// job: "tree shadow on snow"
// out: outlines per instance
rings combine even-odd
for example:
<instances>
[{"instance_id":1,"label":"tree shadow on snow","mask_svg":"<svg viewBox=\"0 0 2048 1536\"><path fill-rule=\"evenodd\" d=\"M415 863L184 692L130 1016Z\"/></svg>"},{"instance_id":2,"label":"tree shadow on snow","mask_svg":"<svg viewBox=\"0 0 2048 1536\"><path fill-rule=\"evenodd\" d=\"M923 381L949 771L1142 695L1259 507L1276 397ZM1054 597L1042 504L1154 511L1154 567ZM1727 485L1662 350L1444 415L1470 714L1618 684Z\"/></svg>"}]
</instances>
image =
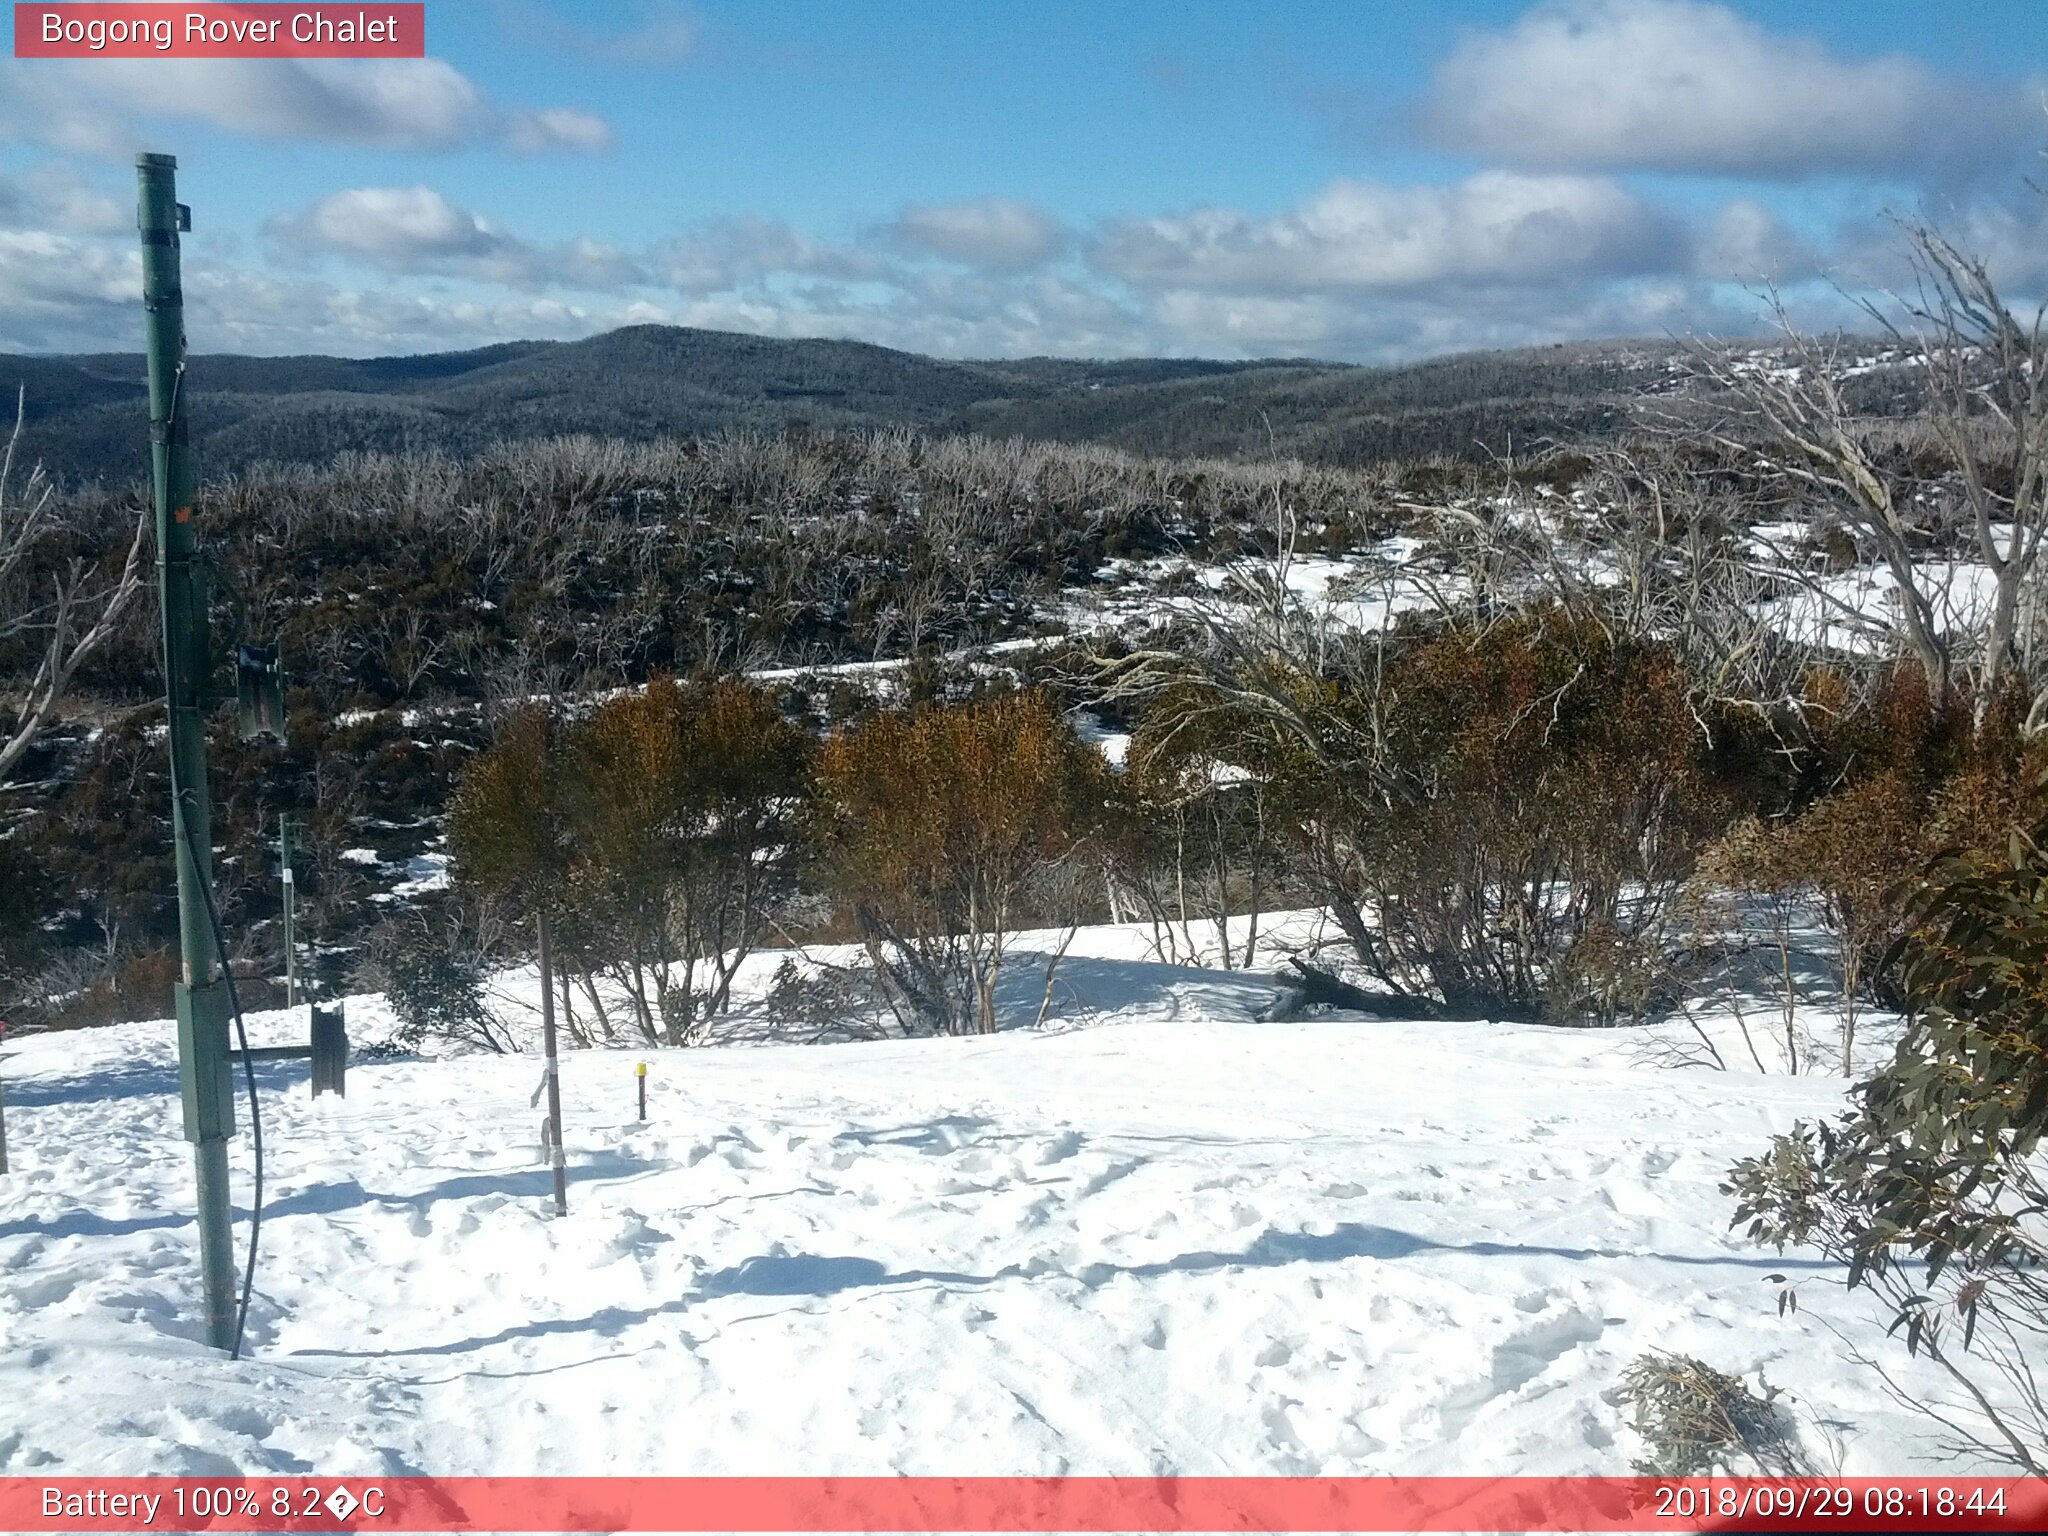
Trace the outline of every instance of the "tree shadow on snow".
<instances>
[{"instance_id":1,"label":"tree shadow on snow","mask_svg":"<svg viewBox=\"0 0 2048 1536\"><path fill-rule=\"evenodd\" d=\"M944 1115L928 1121L887 1128L848 1130L834 1137L834 1143L847 1143L862 1146L897 1146L938 1153L951 1152L971 1143L1003 1138L994 1135L996 1123L988 1119L964 1115ZM1023 1139L1022 1134L1008 1139Z\"/></svg>"},{"instance_id":2,"label":"tree shadow on snow","mask_svg":"<svg viewBox=\"0 0 2048 1536\"><path fill-rule=\"evenodd\" d=\"M141 1063L129 1062L67 1074L7 1079L5 1086L6 1104L11 1110L65 1106L84 1108L92 1104L158 1098L177 1100L180 1090L177 1064L160 1062ZM308 1064L297 1061L256 1062L257 1085L260 1093L282 1091L308 1078ZM233 1070L239 1111L245 1106L243 1069L238 1063Z\"/></svg>"},{"instance_id":3,"label":"tree shadow on snow","mask_svg":"<svg viewBox=\"0 0 2048 1536\"><path fill-rule=\"evenodd\" d=\"M364 1207L380 1207L423 1214L433 1205L452 1200L473 1200L496 1195L511 1199L545 1199L553 1194L552 1171L540 1167L461 1174L410 1193L386 1193L366 1189L353 1178L326 1182L264 1201L263 1213L266 1220L298 1215L332 1215ZM173 1211L149 1216L112 1218L79 1208L51 1219L27 1218L0 1224L0 1238L33 1236L52 1237L123 1236L143 1231L172 1229L193 1225L192 1214ZM612 1182L668 1169L670 1164L642 1161L605 1150L579 1157L570 1169L571 1185ZM231 1214L236 1222L247 1220L248 1207L235 1205Z\"/></svg>"},{"instance_id":4,"label":"tree shadow on snow","mask_svg":"<svg viewBox=\"0 0 2048 1536\"><path fill-rule=\"evenodd\" d=\"M1070 1268L1013 1264L988 1275L933 1269L892 1270L878 1261L858 1256L778 1253L757 1256L702 1276L691 1292L646 1308L607 1307L581 1318L538 1319L493 1333L439 1344L377 1351L301 1350L297 1354L357 1358L463 1355L517 1339L592 1333L611 1338L664 1315L681 1315L698 1303L729 1296L823 1299L849 1293L929 1286L947 1292L977 1290L1011 1280L1066 1279L1094 1289L1121 1277L1143 1279L1369 1258L1393 1262L1428 1253L1467 1254L1483 1257L1558 1257L1575 1261L1627 1258L1682 1265L1815 1270L1836 1268L1826 1261L1754 1258L1720 1255L1671 1255L1489 1242L1447 1243L1391 1228L1349 1222L1326 1234L1267 1230L1240 1252L1194 1251L1166 1260L1139 1264L1099 1263Z\"/></svg>"}]
</instances>

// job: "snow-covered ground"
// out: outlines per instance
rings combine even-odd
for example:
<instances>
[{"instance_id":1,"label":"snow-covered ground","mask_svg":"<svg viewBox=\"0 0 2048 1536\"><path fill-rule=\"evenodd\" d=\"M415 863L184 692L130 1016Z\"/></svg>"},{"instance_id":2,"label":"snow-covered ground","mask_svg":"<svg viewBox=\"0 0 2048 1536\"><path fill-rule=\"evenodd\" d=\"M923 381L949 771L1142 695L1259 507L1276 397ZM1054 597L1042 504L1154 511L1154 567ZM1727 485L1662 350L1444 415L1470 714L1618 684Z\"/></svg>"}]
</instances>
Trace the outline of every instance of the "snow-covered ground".
<instances>
[{"instance_id":1,"label":"snow-covered ground","mask_svg":"<svg viewBox=\"0 0 2048 1536\"><path fill-rule=\"evenodd\" d=\"M1847 1358L1845 1340L1890 1355L1867 1306L1809 1260L1745 1247L1716 1187L1730 1161L1842 1100L1839 1079L1659 1068L1645 1062L1639 1033L1330 1018L1265 1023L1285 994L1268 976L1157 966L1131 957L1130 929L1085 933L1065 973L1061 1026L966 1040L569 1054L564 1071L571 1214L548 1215L532 1056L356 1062L345 1101L308 1099L301 1064L263 1066L269 1183L249 1359L230 1365L198 1344L190 1155L179 1137L171 1027L144 1024L14 1041L4 1061L12 1174L0 1183L0 1467L14 1473L774 1472L1623 1473L1639 1451L1611 1389L1633 1356L1667 1348L1789 1388L1819 1464L1874 1475L1932 1466L1916 1424ZM634 1062L651 1060L651 1118L634 1119ZM1780 1316L1774 1274L1802 1284L1799 1310ZM232 1143L238 1195L247 1198L250 1141ZM358 1004L351 1027L372 1030L378 1009Z\"/></svg>"}]
</instances>

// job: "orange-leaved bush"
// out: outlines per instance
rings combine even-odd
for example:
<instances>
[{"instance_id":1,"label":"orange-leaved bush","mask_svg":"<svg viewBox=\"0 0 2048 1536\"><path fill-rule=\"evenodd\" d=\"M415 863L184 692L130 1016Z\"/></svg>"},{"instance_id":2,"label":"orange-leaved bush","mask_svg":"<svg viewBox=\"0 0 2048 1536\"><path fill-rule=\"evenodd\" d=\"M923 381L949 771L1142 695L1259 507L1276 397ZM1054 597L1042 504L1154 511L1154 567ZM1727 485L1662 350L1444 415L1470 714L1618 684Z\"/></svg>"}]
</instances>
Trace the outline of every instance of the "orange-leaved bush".
<instances>
[{"instance_id":1,"label":"orange-leaved bush","mask_svg":"<svg viewBox=\"0 0 2048 1536\"><path fill-rule=\"evenodd\" d=\"M819 755L815 778L815 838L827 882L852 919L889 1003L906 1029L952 1033L991 1032L997 1027L995 986L1013 933L1027 922L1059 918L1110 793L1106 764L1080 741L1053 703L1038 693L1015 693L874 716L828 740Z\"/></svg>"}]
</instances>

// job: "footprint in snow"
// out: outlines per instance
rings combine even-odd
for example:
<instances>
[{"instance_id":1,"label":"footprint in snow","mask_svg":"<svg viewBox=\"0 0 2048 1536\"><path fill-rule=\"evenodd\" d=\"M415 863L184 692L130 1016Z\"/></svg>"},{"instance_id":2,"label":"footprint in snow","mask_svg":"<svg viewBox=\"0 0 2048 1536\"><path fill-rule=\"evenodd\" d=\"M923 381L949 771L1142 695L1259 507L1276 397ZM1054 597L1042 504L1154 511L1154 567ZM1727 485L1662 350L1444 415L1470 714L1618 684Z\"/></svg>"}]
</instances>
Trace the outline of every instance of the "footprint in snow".
<instances>
[{"instance_id":1,"label":"footprint in snow","mask_svg":"<svg viewBox=\"0 0 2048 1536\"><path fill-rule=\"evenodd\" d=\"M1145 1165L1143 1159L1131 1159L1112 1163L1087 1178L1081 1186L1079 1192L1080 1196L1085 1197L1097 1194L1112 1184L1136 1172Z\"/></svg>"},{"instance_id":2,"label":"footprint in snow","mask_svg":"<svg viewBox=\"0 0 2048 1536\"><path fill-rule=\"evenodd\" d=\"M1084 1140L1078 1131L1068 1129L1048 1140L1042 1148L1037 1160L1039 1166L1048 1166L1069 1159L1078 1153Z\"/></svg>"}]
</instances>

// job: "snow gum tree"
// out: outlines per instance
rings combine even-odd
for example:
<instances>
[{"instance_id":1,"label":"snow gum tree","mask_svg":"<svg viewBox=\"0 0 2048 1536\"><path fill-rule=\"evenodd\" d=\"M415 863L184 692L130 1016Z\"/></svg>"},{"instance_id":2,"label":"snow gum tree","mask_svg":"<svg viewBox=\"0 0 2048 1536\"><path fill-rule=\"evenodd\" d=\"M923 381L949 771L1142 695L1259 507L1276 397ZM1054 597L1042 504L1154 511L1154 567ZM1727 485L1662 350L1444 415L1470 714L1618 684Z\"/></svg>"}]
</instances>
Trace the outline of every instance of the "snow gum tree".
<instances>
[{"instance_id":1,"label":"snow gum tree","mask_svg":"<svg viewBox=\"0 0 2048 1536\"><path fill-rule=\"evenodd\" d=\"M118 634L123 614L146 583L150 516L140 516L118 573L108 574L75 538L49 480L36 465L19 474L17 462L26 402L18 393L14 426L0 453L0 673L7 681L0 689L0 781L4 781L53 719L80 668ZM22 664L6 665L17 654Z\"/></svg>"},{"instance_id":2,"label":"snow gum tree","mask_svg":"<svg viewBox=\"0 0 2048 1536\"><path fill-rule=\"evenodd\" d=\"M2008 688L2023 693L2028 733L2048 730L2048 581L2048 306L2014 308L1983 261L1924 223L1907 223L1903 228L1916 284L1896 305L1866 307L1895 353L1907 360L1921 406L1909 452L1858 411L1853 389L1858 363L1845 340L1801 335L1780 311L1788 358L1783 366L1765 367L1721 349L1701 349L1694 367L1733 406L1722 444L1807 492L1846 532L1854 557L1874 561L1893 583L1895 636L1937 693L1959 692L1981 720ZM1825 580L1813 580L1810 594L1847 624L1866 625L1869 617ZM1959 560L1929 559L1943 545L1958 551Z\"/></svg>"}]
</instances>

